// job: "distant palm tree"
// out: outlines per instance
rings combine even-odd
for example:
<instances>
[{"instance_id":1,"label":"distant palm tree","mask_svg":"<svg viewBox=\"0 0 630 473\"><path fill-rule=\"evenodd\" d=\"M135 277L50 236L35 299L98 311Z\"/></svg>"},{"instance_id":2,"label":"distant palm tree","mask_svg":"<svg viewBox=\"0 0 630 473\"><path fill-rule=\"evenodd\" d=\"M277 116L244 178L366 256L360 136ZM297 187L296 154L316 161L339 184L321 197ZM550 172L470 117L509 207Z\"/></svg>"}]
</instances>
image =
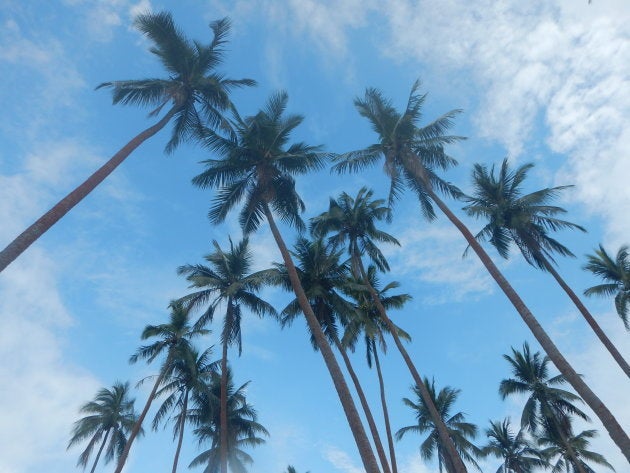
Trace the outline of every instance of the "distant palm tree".
<instances>
[{"instance_id":1,"label":"distant palm tree","mask_svg":"<svg viewBox=\"0 0 630 473\"><path fill-rule=\"evenodd\" d=\"M583 227L556 217L567 212L562 208L548 204L559 192L571 186L561 186L543 189L527 194L523 193L522 186L533 164L525 164L511 171L508 161L504 158L500 170L495 174L495 167L488 169L485 165L475 164L472 175L474 192L472 196L467 196L463 199L470 204L463 208L471 216L487 219L489 223L474 237L481 241L488 240L497 250L500 255L507 259L509 255L510 243L515 243L528 263L535 267L550 273L570 298L599 339L628 377L630 377L630 366L576 294L558 273L554 266L553 252L563 256L576 257L568 248L550 236L548 232L566 229L574 229L585 231Z\"/></svg>"},{"instance_id":2,"label":"distant palm tree","mask_svg":"<svg viewBox=\"0 0 630 473\"><path fill-rule=\"evenodd\" d=\"M195 326L204 326L213 319L216 308L223 303L226 308L221 335L222 350L221 363L221 407L223 427L221 432L227 436L227 380L228 346L236 343L240 355L242 350L241 333L242 307L259 316L276 315L276 309L255 294L269 281L272 271L266 270L250 273L253 262L253 255L249 247L249 240L245 238L235 246L230 239L230 249L226 252L213 240L215 251L205 257L210 265L185 265L178 268L178 274L187 276L187 280L192 283L190 287L198 290L180 299L181 304L190 309L202 307L209 304ZM221 444L221 473L227 473L227 438L223 437Z\"/></svg>"},{"instance_id":3,"label":"distant palm tree","mask_svg":"<svg viewBox=\"0 0 630 473\"><path fill-rule=\"evenodd\" d=\"M606 460L604 456L588 449L589 445L589 440L597 435L596 430L587 430L576 435L572 435L566 439L561 439L554 435L548 433L538 439L540 446L548 446L540 452L552 461L552 473L562 473L560 472L573 473L581 472L590 473L596 473L589 465L588 462L603 466L613 471L615 471L612 465Z\"/></svg>"},{"instance_id":4,"label":"distant palm tree","mask_svg":"<svg viewBox=\"0 0 630 473\"><path fill-rule=\"evenodd\" d=\"M255 85L254 81L249 79L235 80L224 78L222 74L215 72L215 68L222 62L226 40L230 25L227 18L209 24L215 38L207 45L196 41L192 42L175 26L170 12L140 14L135 21L134 26L154 43L150 51L157 56L168 73L168 79L157 78L106 82L96 88L111 88L113 92L113 103L119 103L155 107L149 116L157 116L169 102L171 107L159 121L136 136L94 173L11 242L0 254L0 272L4 269L93 190L137 148L146 140L157 133L174 118L173 132L166 148L167 153L173 151L181 141L190 137L206 122L215 128L221 124L223 111L230 107L229 91L235 87Z\"/></svg>"},{"instance_id":5,"label":"distant palm tree","mask_svg":"<svg viewBox=\"0 0 630 473\"><path fill-rule=\"evenodd\" d=\"M496 471L496 473L533 473L536 468L545 468L547 464L539 450L537 450L525 436L525 432L522 428L515 434L511 431L509 419L504 419L501 423L490 421L490 427L484 431L489 440L488 444L481 448L481 453L483 457L492 456L497 458L501 458L503 462Z\"/></svg>"},{"instance_id":6,"label":"distant palm tree","mask_svg":"<svg viewBox=\"0 0 630 473\"><path fill-rule=\"evenodd\" d=\"M86 467L89 459L96 445L101 442L91 470L94 473L102 453L107 445L104 459L106 464L115 458L119 458L127 441L127 435L131 430L137 420L137 416L134 410L134 399L129 399L129 383L116 382L111 389L103 388L99 390L93 401L88 402L81 407L79 412L87 415L74 423L72 436L68 444L68 449L79 443L89 439L87 446L78 459L77 466Z\"/></svg>"},{"instance_id":7,"label":"distant palm tree","mask_svg":"<svg viewBox=\"0 0 630 473\"><path fill-rule=\"evenodd\" d=\"M230 122L231 132L223 136L212 130L206 130L205 145L222 158L205 160L206 170L192 180L194 184L203 188L219 188L209 212L210 220L215 223L224 221L229 212L240 203L244 203L239 214L239 221L245 234L253 233L266 218L288 272L293 290L296 294L310 330L314 335L320 352L329 371L367 473L379 473L378 465L350 392L331 348L306 297L288 248L276 223L274 213L286 223L301 231L305 227L300 215L305 206L295 189L294 176L322 168L328 156L320 146L311 146L301 142L289 144L291 132L304 120L300 115L284 115L289 97L284 91L271 96L264 109L253 116L242 118L235 109L234 117Z\"/></svg>"},{"instance_id":8,"label":"distant palm tree","mask_svg":"<svg viewBox=\"0 0 630 473\"><path fill-rule=\"evenodd\" d=\"M296 468L291 465L288 465L285 473L297 473L297 472ZM308 470L306 473L310 473Z\"/></svg>"},{"instance_id":9,"label":"distant palm tree","mask_svg":"<svg viewBox=\"0 0 630 473\"><path fill-rule=\"evenodd\" d=\"M446 386L436 393L435 382L425 377L424 382L430 394L431 398L448 430L452 442L457 450L459 457L467 461L481 471L475 459L481 455L481 450L470 441L477 436L477 427L473 424L465 421L465 414L461 412L451 415L451 410L461 390ZM400 440L408 433L429 434L420 446L420 452L423 459L430 460L436 455L440 473L445 469L447 473L452 473L456 471L451 457L447 452L446 448L439 435L434 421L417 387L412 388L418 400L414 401L403 397L403 402L414 411L417 423L399 429L396 434L396 439Z\"/></svg>"},{"instance_id":10,"label":"distant palm tree","mask_svg":"<svg viewBox=\"0 0 630 473\"><path fill-rule=\"evenodd\" d=\"M601 244L599 250L595 250L595 255L587 255L588 263L582 267L607 282L594 286L584 291L585 295L614 296L615 306L617 312L624 324L626 330L630 330L630 322L629 318L630 310L630 255L628 246L624 245L620 248L614 260L610 255L609 256Z\"/></svg>"}]
</instances>

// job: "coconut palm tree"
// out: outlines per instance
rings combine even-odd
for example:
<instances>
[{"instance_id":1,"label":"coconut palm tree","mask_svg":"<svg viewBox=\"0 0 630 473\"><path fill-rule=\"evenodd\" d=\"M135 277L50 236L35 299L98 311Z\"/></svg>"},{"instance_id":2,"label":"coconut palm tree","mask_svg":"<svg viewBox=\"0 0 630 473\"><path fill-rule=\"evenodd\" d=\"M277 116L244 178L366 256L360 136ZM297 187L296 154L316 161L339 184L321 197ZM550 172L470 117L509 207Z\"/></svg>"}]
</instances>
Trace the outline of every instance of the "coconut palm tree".
<instances>
[{"instance_id":1,"label":"coconut palm tree","mask_svg":"<svg viewBox=\"0 0 630 473\"><path fill-rule=\"evenodd\" d=\"M293 176L319 169L323 166L328 155L318 146L311 146L304 143L289 144L291 132L304 120L300 115L285 115L288 97L284 91L271 96L264 109L253 116L243 118L235 111L229 123L233 131L225 136L207 129L204 144L222 158L205 160L206 170L192 180L194 184L203 188L219 188L210 210L209 217L215 223L222 222L233 208L244 202L238 218L245 234L251 233L259 227L263 219L267 220L286 267L291 283L309 327L315 338L320 352L329 371L352 432L365 468L368 473L377 473L379 469L353 400L340 368L304 292L289 251L275 220L274 213L286 223L300 230L305 229L300 214L304 209L304 204L297 193Z\"/></svg>"},{"instance_id":2,"label":"coconut palm tree","mask_svg":"<svg viewBox=\"0 0 630 473\"><path fill-rule=\"evenodd\" d=\"M624 324L626 330L630 330L630 321L628 317L630 310L630 264L629 247L626 245L621 246L614 260L606 251L601 244L599 250L595 250L595 255L587 255L588 263L582 267L591 272L605 281L605 283L591 287L584 291L585 295L614 296L615 306L617 312Z\"/></svg>"},{"instance_id":3,"label":"coconut palm tree","mask_svg":"<svg viewBox=\"0 0 630 473\"><path fill-rule=\"evenodd\" d=\"M606 467L611 470L615 471L612 465L601 454L588 450L589 444L589 440L597 435L596 430L585 430L579 434L573 435L566 439L561 439L556 435L548 433L538 439L539 444L546 447L540 452L551 460L552 466L551 473L558 473L564 472L569 473L583 472L588 473L595 473L595 471L587 462Z\"/></svg>"},{"instance_id":4,"label":"coconut palm tree","mask_svg":"<svg viewBox=\"0 0 630 473\"><path fill-rule=\"evenodd\" d=\"M104 461L108 463L115 458L119 458L127 441L127 436L136 422L137 416L134 410L134 399L129 398L130 387L128 382L124 383L116 382L111 389L103 388L98 391L93 401L88 402L81 407L79 412L87 415L74 423L71 439L68 444L68 449L89 439L87 446L78 459L77 466L86 467L89 459L96 445L100 443L91 471L93 473L106 446Z\"/></svg>"},{"instance_id":5,"label":"coconut palm tree","mask_svg":"<svg viewBox=\"0 0 630 473\"><path fill-rule=\"evenodd\" d=\"M249 382L235 389L231 373L228 369L227 437L228 441L228 460L232 473L246 473L245 465L253 463L252 457L243 449L263 444L265 440L260 436L269 436L268 432L257 420L257 414L253 406L246 402L245 391ZM194 432L200 444L209 444L209 448L195 457L189 467L205 465L204 473L219 473L221 466L221 426L219 401L221 388L221 379L214 378L205 393L201 393L197 398L198 408L193 416L199 425Z\"/></svg>"},{"instance_id":6,"label":"coconut palm tree","mask_svg":"<svg viewBox=\"0 0 630 473\"><path fill-rule=\"evenodd\" d=\"M164 79L155 78L106 82L96 88L108 88L113 90L113 104L118 103L154 107L148 116L155 117L169 104L167 111L159 121L136 136L94 173L12 241L0 254L0 272L5 268L93 190L127 158L140 145L174 120L172 135L166 147L166 152L172 152L182 140L189 139L204 122L215 128L221 124L223 111L230 106L229 93L234 87L251 86L256 83L249 79L234 80L226 78L214 70L223 60L225 43L230 26L229 19L222 19L209 24L214 36L209 44L189 40L174 23L170 12L140 14L135 18L134 26L154 44L150 51L156 55L168 73L168 77Z\"/></svg>"},{"instance_id":7,"label":"coconut palm tree","mask_svg":"<svg viewBox=\"0 0 630 473\"><path fill-rule=\"evenodd\" d=\"M424 383L430 394L433 403L447 427L449 435L460 457L474 466L481 471L475 459L481 455L481 450L470 441L477 436L477 427L473 424L465 421L465 413L459 412L451 415L451 411L461 390L446 386L436 393L435 381L424 377ZM412 409L416 418L416 423L399 429L396 433L396 439L400 440L408 433L429 434L420 446L420 452L423 459L430 460L437 455L439 473L444 470L448 473L456 471L452 459L442 441L433 418L418 388L415 385L412 389L418 400L414 401L403 397L403 403Z\"/></svg>"},{"instance_id":8,"label":"coconut palm tree","mask_svg":"<svg viewBox=\"0 0 630 473\"><path fill-rule=\"evenodd\" d=\"M489 440L488 444L481 448L481 453L483 457L492 456L502 459L502 463L496 471L496 473L533 473L536 468L546 467L547 463L539 450L537 450L525 436L525 430L521 428L515 435L511 429L509 417L500 423L491 421L490 427L484 431Z\"/></svg>"},{"instance_id":9,"label":"coconut palm tree","mask_svg":"<svg viewBox=\"0 0 630 473\"><path fill-rule=\"evenodd\" d=\"M190 399L197 393L204 391L214 375L216 376L218 362L208 361L213 351L210 347L200 354L193 346L178 352L176 357L173 361L173 368L171 374L165 378L161 388L156 392L156 397L162 397L166 396L160 407L156 413L153 422L154 431L166 420L169 413L178 410L173 418L174 422L173 435L178 440L171 473L176 473L184 435L185 425L189 419Z\"/></svg>"},{"instance_id":10,"label":"coconut palm tree","mask_svg":"<svg viewBox=\"0 0 630 473\"><path fill-rule=\"evenodd\" d=\"M158 337L156 341L149 345L142 346L130 358L130 363L134 363L143 358L149 363L166 353L166 358L160 369L146 403L130 434L129 439L120 457L115 473L121 473L134 440L138 433L161 384L173 371L176 365L173 361L190 349L190 340L197 336L208 334L209 330L191 326L189 318L189 311L181 304L175 301L170 304L171 311L168 323L157 325L147 325L141 335L142 340Z\"/></svg>"},{"instance_id":11,"label":"coconut palm tree","mask_svg":"<svg viewBox=\"0 0 630 473\"><path fill-rule=\"evenodd\" d=\"M384 156L385 162L384 168L390 180L390 202L395 201L406 187L418 196L423 214L430 219L435 218L434 203L460 232L517 311L532 333L556 366L576 391L600 419L615 443L630 463L630 438L610 411L571 366L522 300L463 222L456 216L439 196L438 192L457 197L462 193L454 186L443 180L436 174L437 170L446 169L456 164L455 160L446 154L444 147L448 144L460 140L460 137L446 134L458 111L449 112L425 126L419 126L422 109L426 96L418 93L419 81L412 88L406 108L402 113L398 112L389 100L377 89L367 89L364 98L355 98L355 104L360 114L368 119L378 136L378 142L364 149L339 156L333 169L338 172L359 171L377 162Z\"/></svg>"},{"instance_id":12,"label":"coconut palm tree","mask_svg":"<svg viewBox=\"0 0 630 473\"><path fill-rule=\"evenodd\" d=\"M213 240L215 251L204 258L210 265L185 265L178 268L178 274L186 276L192 287L198 290L180 299L181 304L190 309L208 306L196 325L204 326L213 319L217 307L223 303L226 307L221 334L222 353L221 360L221 407L223 427L221 431L224 436L221 443L221 473L227 473L228 460L227 455L227 379L228 347L234 343L238 346L239 357L242 351L241 330L242 309L244 308L259 316L276 315L276 309L255 294L268 282L272 273L271 269L250 273L253 262L253 256L249 248L249 242L246 237L236 245L230 240L230 250L226 252Z\"/></svg>"},{"instance_id":13,"label":"coconut palm tree","mask_svg":"<svg viewBox=\"0 0 630 473\"><path fill-rule=\"evenodd\" d=\"M347 248L352 264L353 274L368 290L380 316L387 325L396 345L404 360L434 419L443 443L452 457L458 471L465 471L465 465L460 459L437 410L432 404L429 391L425 387L421 376L401 341L395 326L388 316L376 290L371 284L362 259L365 253L380 270L389 270L388 263L375 242L384 242L399 245L398 241L392 236L376 228L376 222L386 219L389 215L390 210L381 199L372 199L373 192L364 187L359 190L356 199L343 192L337 200L331 199L328 210L312 220L312 229L315 234L324 235L331 233L330 242L337 246L347 244Z\"/></svg>"},{"instance_id":14,"label":"coconut palm tree","mask_svg":"<svg viewBox=\"0 0 630 473\"><path fill-rule=\"evenodd\" d=\"M490 169L480 164L475 164L472 174L473 186L473 194L464 198L469 204L463 209L472 216L489 221L475 237L480 241L488 240L497 250L500 255L507 259L511 243L515 244L529 264L551 274L572 301L592 329L624 372L630 378L630 366L576 294L555 269L553 253L565 256L576 257L568 248L550 236L548 232L566 229L586 230L579 225L557 218L567 212L564 208L548 205L560 192L571 186L561 186L543 189L527 194L523 193L522 186L533 164L524 164L514 170L510 169L508 161L504 158L500 170L495 174L494 165Z\"/></svg>"}]
</instances>

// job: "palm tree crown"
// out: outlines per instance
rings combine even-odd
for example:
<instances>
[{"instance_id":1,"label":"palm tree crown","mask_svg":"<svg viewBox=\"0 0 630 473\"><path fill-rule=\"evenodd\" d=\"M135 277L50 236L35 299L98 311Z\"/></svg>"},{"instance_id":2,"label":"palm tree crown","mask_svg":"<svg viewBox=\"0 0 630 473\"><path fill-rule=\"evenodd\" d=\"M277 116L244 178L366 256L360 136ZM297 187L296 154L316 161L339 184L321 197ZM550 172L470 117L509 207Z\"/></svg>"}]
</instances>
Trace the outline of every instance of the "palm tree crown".
<instances>
[{"instance_id":1,"label":"palm tree crown","mask_svg":"<svg viewBox=\"0 0 630 473\"><path fill-rule=\"evenodd\" d=\"M543 467L547 465L540 451L536 449L526 437L522 428L515 435L510 427L510 419L504 419L501 423L492 421L490 423L490 427L484 431L490 442L482 448L482 456L493 456L497 458L501 458L503 462L496 471L496 473L533 473L536 468Z\"/></svg>"},{"instance_id":2,"label":"palm tree crown","mask_svg":"<svg viewBox=\"0 0 630 473\"><path fill-rule=\"evenodd\" d=\"M606 460L604 456L588 449L591 439L597 435L596 430L586 430L576 435L572 435L565 439L559 439L556 435L549 433L540 437L538 441L541 446L547 446L541 452L543 456L549 458L552 464L552 473L558 473L562 472L571 473L576 473L580 472L589 473L596 473L587 462L603 466L613 471L615 471L611 464Z\"/></svg>"}]
</instances>

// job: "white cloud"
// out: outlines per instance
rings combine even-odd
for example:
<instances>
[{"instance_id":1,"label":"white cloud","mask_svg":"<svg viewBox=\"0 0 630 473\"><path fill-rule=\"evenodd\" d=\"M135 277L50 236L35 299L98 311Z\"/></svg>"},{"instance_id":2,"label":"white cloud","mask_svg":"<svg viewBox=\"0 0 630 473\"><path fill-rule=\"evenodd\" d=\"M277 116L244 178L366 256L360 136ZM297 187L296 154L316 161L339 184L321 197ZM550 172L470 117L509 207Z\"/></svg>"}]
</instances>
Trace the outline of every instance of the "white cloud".
<instances>
[{"instance_id":1,"label":"white cloud","mask_svg":"<svg viewBox=\"0 0 630 473\"><path fill-rule=\"evenodd\" d=\"M345 473L359 473L363 472L363 469L355 464L351 457L344 451L334 446L329 446L324 447L323 455L335 468Z\"/></svg>"}]
</instances>

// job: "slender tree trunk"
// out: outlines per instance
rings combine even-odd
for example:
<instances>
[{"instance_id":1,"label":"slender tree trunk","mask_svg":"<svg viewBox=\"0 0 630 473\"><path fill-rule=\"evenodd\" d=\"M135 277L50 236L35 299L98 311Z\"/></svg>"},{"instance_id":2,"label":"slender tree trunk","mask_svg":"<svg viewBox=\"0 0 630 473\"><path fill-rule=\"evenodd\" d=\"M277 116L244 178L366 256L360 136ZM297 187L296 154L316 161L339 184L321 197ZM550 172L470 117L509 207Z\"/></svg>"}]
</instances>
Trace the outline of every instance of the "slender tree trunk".
<instances>
[{"instance_id":1,"label":"slender tree trunk","mask_svg":"<svg viewBox=\"0 0 630 473\"><path fill-rule=\"evenodd\" d=\"M276 225L272 214L267 204L264 204L264 211L272 233L281 253L292 287L310 330L316 341L320 352L329 371L357 446L366 473L379 473L379 467L357 410L340 368L304 292L298 274L287 247Z\"/></svg>"},{"instance_id":2,"label":"slender tree trunk","mask_svg":"<svg viewBox=\"0 0 630 473\"><path fill-rule=\"evenodd\" d=\"M228 343L229 339L228 335L224 330L222 343L221 374L220 399L220 446L219 444L220 467L221 473L228 473L228 451L227 402L227 365ZM226 318L231 320L233 307L230 299L227 308ZM226 323L226 327L230 324Z\"/></svg>"},{"instance_id":3,"label":"slender tree trunk","mask_svg":"<svg viewBox=\"0 0 630 473\"><path fill-rule=\"evenodd\" d=\"M107 429L107 430L104 438L99 449L90 473L94 473L99 460L103 450L106 444L107 439L111 431L111 427Z\"/></svg>"},{"instance_id":4,"label":"slender tree trunk","mask_svg":"<svg viewBox=\"0 0 630 473\"><path fill-rule=\"evenodd\" d=\"M136 136L117 152L114 156L83 182L18 236L5 248L0 253L0 273L32 244L92 191L110 174L139 146L145 141L160 131L169 121L176 112L178 108L173 106L161 120Z\"/></svg>"},{"instance_id":5,"label":"slender tree trunk","mask_svg":"<svg viewBox=\"0 0 630 473\"><path fill-rule=\"evenodd\" d=\"M558 273L549 261L542 255L546 270L550 272L555 279L572 301L596 335L627 376L630 377L630 366L612 342L607 336L592 315L579 298Z\"/></svg>"},{"instance_id":6,"label":"slender tree trunk","mask_svg":"<svg viewBox=\"0 0 630 473\"><path fill-rule=\"evenodd\" d=\"M172 469L172 473L176 473L181 449L183 442L184 430L186 422L188 399L189 391L187 390L185 394L181 413L180 424L179 429L178 442L176 450Z\"/></svg>"},{"instance_id":7,"label":"slender tree trunk","mask_svg":"<svg viewBox=\"0 0 630 473\"><path fill-rule=\"evenodd\" d=\"M163 369L159 375L150 393L144 408L135 424L134 425L120 457L119 458L115 473L121 473L122 470L125 464L133 442L139 433L143 422L156 395L157 390L165 375L171 360L173 354L169 353Z\"/></svg>"},{"instance_id":8,"label":"slender tree trunk","mask_svg":"<svg viewBox=\"0 0 630 473\"><path fill-rule=\"evenodd\" d=\"M375 363L379 384L381 401L388 443L392 473L397 473L397 464L393 439L385 392L385 387L380 362L377 351L376 345L373 340L373 350Z\"/></svg>"},{"instance_id":9,"label":"slender tree trunk","mask_svg":"<svg viewBox=\"0 0 630 473\"><path fill-rule=\"evenodd\" d=\"M448 207L435 193L430 187L426 185L426 192L451 222L455 225L478 256L485 267L515 308L538 342L558 369L580 396L599 418L613 440L630 463L630 439L616 419L606 406L595 394L568 362L550 338L526 305L468 229L453 213Z\"/></svg>"},{"instance_id":10,"label":"slender tree trunk","mask_svg":"<svg viewBox=\"0 0 630 473\"><path fill-rule=\"evenodd\" d=\"M413 379L435 425L440 440L446 450L446 456L453 468L453 473L467 473L467 469L455 447L444 422L431 398L430 394L420 375L400 339L397 332L396 327L388 316L384 307L376 291L369 281L362 261L359 256L356 262L360 272L361 279L368 289L381 317L388 327L389 331L411 374Z\"/></svg>"},{"instance_id":11,"label":"slender tree trunk","mask_svg":"<svg viewBox=\"0 0 630 473\"><path fill-rule=\"evenodd\" d=\"M379 459L384 473L391 473L391 471L379 433L370 408L359 380L354 370L345 348L341 344L337 337L335 336L334 342L342 357L346 366L348 372L353 382L366 417L371 434L372 435Z\"/></svg>"}]
</instances>

